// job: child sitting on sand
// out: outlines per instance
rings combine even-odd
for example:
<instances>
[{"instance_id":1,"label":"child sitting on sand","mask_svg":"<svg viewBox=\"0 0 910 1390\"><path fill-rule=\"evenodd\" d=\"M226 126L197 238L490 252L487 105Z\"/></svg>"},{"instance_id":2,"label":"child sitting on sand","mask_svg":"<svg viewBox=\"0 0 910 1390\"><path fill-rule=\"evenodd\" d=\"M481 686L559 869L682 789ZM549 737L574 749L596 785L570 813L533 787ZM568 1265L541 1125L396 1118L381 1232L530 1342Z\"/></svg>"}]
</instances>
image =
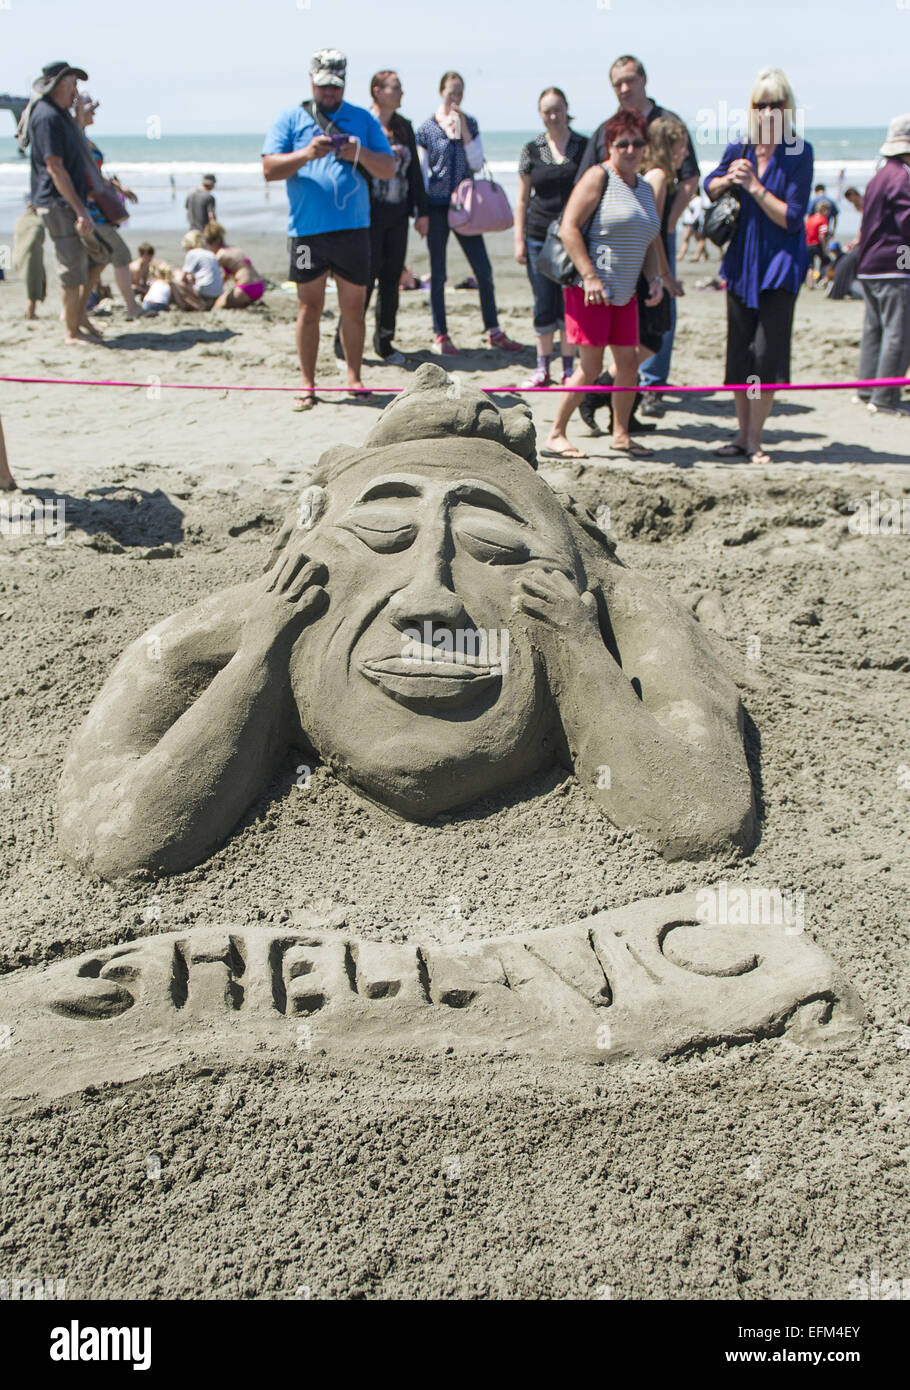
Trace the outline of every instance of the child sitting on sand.
<instances>
[{"instance_id":1,"label":"child sitting on sand","mask_svg":"<svg viewBox=\"0 0 910 1390\"><path fill-rule=\"evenodd\" d=\"M181 307L203 310L212 308L222 293L224 286L223 273L214 254L205 248L202 233L194 229L184 236L183 243L187 253L183 268L175 274L174 285L179 287L186 301Z\"/></svg>"},{"instance_id":2,"label":"child sitting on sand","mask_svg":"<svg viewBox=\"0 0 910 1390\"><path fill-rule=\"evenodd\" d=\"M177 272L165 261L157 261L151 265L149 271L150 283L142 302L144 308L154 310L166 310L172 305L176 308L194 310L201 308L198 296L193 288L185 283L182 272Z\"/></svg>"},{"instance_id":3,"label":"child sitting on sand","mask_svg":"<svg viewBox=\"0 0 910 1390\"><path fill-rule=\"evenodd\" d=\"M149 285L142 302L144 308L155 310L166 310L170 305L172 294L172 286L173 270L167 262L159 261L150 265L148 273L149 277Z\"/></svg>"},{"instance_id":4,"label":"child sitting on sand","mask_svg":"<svg viewBox=\"0 0 910 1390\"><path fill-rule=\"evenodd\" d=\"M234 284L226 287L213 306L219 308L245 308L262 298L265 288L265 282L248 257L238 247L228 247L224 245L225 232L221 224L213 220L206 225L203 235L205 248L215 256L225 279L233 278Z\"/></svg>"}]
</instances>

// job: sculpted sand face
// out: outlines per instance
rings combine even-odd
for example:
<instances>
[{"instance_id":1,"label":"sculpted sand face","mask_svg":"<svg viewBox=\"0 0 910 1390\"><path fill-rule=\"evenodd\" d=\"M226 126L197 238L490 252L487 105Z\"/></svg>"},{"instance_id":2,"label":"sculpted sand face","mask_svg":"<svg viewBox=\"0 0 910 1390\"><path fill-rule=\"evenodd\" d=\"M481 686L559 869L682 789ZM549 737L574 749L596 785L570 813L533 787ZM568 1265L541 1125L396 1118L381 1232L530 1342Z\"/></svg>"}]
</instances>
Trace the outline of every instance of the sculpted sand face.
<instances>
[{"instance_id":1,"label":"sculpted sand face","mask_svg":"<svg viewBox=\"0 0 910 1390\"><path fill-rule=\"evenodd\" d=\"M301 634L292 656L292 683L302 726L317 752L343 776L404 815L433 815L522 778L553 759L557 718L540 652L535 649L514 605L518 577L542 566L582 574L563 508L530 467L493 441L448 439L434 446L423 440L386 447L356 459L328 483L328 505L306 541L307 553L327 566L329 603L325 613Z\"/></svg>"},{"instance_id":2,"label":"sculpted sand face","mask_svg":"<svg viewBox=\"0 0 910 1390\"><path fill-rule=\"evenodd\" d=\"M747 844L755 837L752 786L743 748L741 702L696 621L659 588L624 568L588 514L550 488L534 469L534 431L526 408L499 410L481 393L458 389L440 368L425 364L357 450L336 446L323 455L297 509L283 526L264 576L215 594L150 629L124 654L73 741L61 780L59 825L62 851L83 869L109 878L138 869L178 871L204 859L224 839L295 748L312 748L346 782L397 814L418 819L467 804L557 761L570 768L613 824L645 834L667 857L694 857Z\"/></svg>"}]
</instances>

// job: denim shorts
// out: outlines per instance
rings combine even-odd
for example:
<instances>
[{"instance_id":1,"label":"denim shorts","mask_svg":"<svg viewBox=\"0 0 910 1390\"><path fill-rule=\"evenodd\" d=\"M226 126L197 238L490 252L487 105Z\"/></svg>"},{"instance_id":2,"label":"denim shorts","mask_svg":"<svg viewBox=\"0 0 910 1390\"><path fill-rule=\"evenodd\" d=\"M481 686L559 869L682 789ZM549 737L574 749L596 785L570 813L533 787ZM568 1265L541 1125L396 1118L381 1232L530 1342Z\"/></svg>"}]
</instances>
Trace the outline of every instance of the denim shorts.
<instances>
[{"instance_id":1,"label":"denim shorts","mask_svg":"<svg viewBox=\"0 0 910 1390\"><path fill-rule=\"evenodd\" d=\"M538 273L534 267L537 258L543 246L543 241L526 238L527 260L527 271L533 294L533 322L535 333L541 335L556 331L564 322L564 304L562 287L546 277Z\"/></svg>"}]
</instances>

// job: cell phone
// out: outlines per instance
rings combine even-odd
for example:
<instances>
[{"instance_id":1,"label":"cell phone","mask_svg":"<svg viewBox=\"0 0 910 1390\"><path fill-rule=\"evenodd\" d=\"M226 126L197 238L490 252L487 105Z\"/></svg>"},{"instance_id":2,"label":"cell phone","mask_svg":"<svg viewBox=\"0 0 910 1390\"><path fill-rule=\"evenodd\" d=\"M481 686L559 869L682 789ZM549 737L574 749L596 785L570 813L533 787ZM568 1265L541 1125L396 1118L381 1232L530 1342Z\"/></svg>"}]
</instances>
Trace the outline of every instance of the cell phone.
<instances>
[{"instance_id":1,"label":"cell phone","mask_svg":"<svg viewBox=\"0 0 910 1390\"><path fill-rule=\"evenodd\" d=\"M343 147L348 143L349 137L344 134L332 134L330 137L334 149L337 150Z\"/></svg>"}]
</instances>

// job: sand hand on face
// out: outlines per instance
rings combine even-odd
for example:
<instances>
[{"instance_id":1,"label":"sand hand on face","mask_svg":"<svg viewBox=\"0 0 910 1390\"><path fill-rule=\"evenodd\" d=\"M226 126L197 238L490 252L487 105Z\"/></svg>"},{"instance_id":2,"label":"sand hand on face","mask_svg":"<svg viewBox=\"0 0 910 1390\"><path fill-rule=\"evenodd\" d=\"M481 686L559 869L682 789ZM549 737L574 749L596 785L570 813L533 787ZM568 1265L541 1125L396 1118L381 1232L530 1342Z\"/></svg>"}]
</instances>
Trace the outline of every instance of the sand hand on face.
<instances>
[{"instance_id":1,"label":"sand hand on face","mask_svg":"<svg viewBox=\"0 0 910 1390\"><path fill-rule=\"evenodd\" d=\"M313 618L324 608L327 596L323 586L328 580L328 571L323 563L309 560L307 555L301 550L294 551L289 547L259 584L259 592L248 610L243 631L252 641L273 641L289 630L296 630L306 621Z\"/></svg>"},{"instance_id":2,"label":"sand hand on face","mask_svg":"<svg viewBox=\"0 0 910 1390\"><path fill-rule=\"evenodd\" d=\"M519 576L515 585L514 602L525 612L556 628L568 632L596 628L596 600L592 593L580 591L573 580L562 571L534 568Z\"/></svg>"}]
</instances>

